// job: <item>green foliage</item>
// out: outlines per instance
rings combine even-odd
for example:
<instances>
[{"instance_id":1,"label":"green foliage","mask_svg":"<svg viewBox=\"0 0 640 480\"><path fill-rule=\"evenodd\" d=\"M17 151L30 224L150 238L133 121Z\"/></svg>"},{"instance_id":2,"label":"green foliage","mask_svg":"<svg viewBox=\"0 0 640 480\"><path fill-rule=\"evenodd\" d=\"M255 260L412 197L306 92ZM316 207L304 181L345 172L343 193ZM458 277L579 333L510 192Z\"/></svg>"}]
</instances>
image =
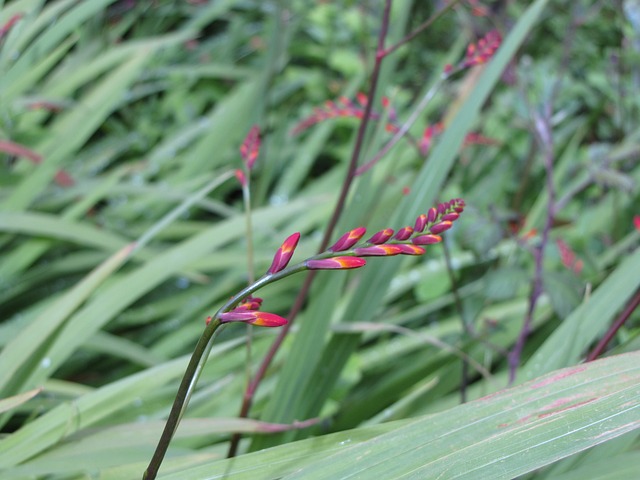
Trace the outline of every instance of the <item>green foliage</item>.
<instances>
[{"instance_id":1,"label":"green foliage","mask_svg":"<svg viewBox=\"0 0 640 480\"><path fill-rule=\"evenodd\" d=\"M373 102L374 111L400 126L439 80L445 64L459 62L465 46L494 25L504 25L502 46L488 65L470 68L446 81L403 139L370 170L357 177L333 237L362 224L372 233L387 226L398 230L439 201L462 196L468 206L452 230L444 233L447 254L436 244L421 258L372 258L360 272L320 272L290 333L257 391L249 421L237 418L249 371L254 374L276 336L254 330L248 357L246 329L230 325L218 338L161 470L160 478L399 478L585 478L626 478L638 468L638 312L633 313L610 343L610 353L630 352L581 366L582 361L640 289L640 233L632 224L640 203L638 30L633 23L634 2L625 2L624 15L606 2L530 2L490 3L489 18L474 17L463 1L424 32L385 58ZM161 2L15 0L0 3L0 438L0 478L139 478L149 462L189 357L204 328L204 319L247 284L247 237L242 192L233 174L242 165L238 147L253 124L262 127L262 149L251 178L253 267L258 276L267 270L277 248L293 231L303 233L294 259L313 256L329 221L352 152L359 120L353 117L325 120L293 136L292 129L326 102L368 90L384 2L183 1ZM395 1L386 46L393 45L433 14L431 2ZM549 108L552 133L554 222L544 242L550 195L535 119ZM286 316L304 279L302 273L259 291L267 310ZM508 352L513 351L529 308L538 265L543 290L533 309L531 327L513 387L508 389ZM375 121L365 137L361 165L372 158L393 135ZM415 149L427 125L445 124L426 156ZM245 433L237 460L224 460L232 432ZM470 131L492 140L486 144L464 143ZM316 417L322 421L303 430L294 423ZM383 109L380 97L388 97L394 113ZM542 244L545 257L537 264L535 255Z\"/></svg>"}]
</instances>

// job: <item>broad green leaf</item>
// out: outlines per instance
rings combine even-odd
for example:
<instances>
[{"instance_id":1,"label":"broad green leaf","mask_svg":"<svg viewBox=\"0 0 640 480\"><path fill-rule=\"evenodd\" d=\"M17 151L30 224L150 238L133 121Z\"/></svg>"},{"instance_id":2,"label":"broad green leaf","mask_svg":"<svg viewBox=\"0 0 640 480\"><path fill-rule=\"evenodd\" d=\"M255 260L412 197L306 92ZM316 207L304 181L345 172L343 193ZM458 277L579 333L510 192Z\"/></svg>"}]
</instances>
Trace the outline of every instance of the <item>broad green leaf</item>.
<instances>
[{"instance_id":1,"label":"broad green leaf","mask_svg":"<svg viewBox=\"0 0 640 480\"><path fill-rule=\"evenodd\" d=\"M362 439L360 433L370 430L358 429L284 445L159 477L165 480L262 479L390 478L496 480L511 479L640 427L640 353L634 352L550 373L526 383L439 413L414 420L393 428L370 439Z\"/></svg>"}]
</instances>

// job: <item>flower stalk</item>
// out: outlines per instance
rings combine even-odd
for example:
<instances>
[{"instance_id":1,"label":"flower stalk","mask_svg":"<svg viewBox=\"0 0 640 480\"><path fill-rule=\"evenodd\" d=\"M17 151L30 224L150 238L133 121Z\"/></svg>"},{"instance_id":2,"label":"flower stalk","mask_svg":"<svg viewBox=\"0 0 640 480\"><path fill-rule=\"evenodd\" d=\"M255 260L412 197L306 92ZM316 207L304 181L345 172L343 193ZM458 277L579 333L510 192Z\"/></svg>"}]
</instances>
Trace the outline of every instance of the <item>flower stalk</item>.
<instances>
[{"instance_id":1,"label":"flower stalk","mask_svg":"<svg viewBox=\"0 0 640 480\"><path fill-rule=\"evenodd\" d=\"M170 442L185 411L210 352L215 338L223 326L230 323L242 323L266 327L277 327L286 325L287 320L275 314L258 310L262 305L262 299L252 295L260 288L296 273L308 270L346 270L364 267L367 261L362 257L406 255L420 255L426 253L422 245L438 243L443 240L437 233L451 228L452 220L443 220L445 215L460 214L464 208L464 201L459 198L441 204L427 214L421 215L414 222L421 228L404 227L393 237L393 229L385 229L377 233L367 241L358 243L366 232L365 228L359 227L346 233L328 249L301 262L288 266L300 238L300 233L295 233L287 238L275 253L272 263L266 273L229 299L214 315L207 317L205 329L196 347L185 372L164 429L151 461L143 476L143 480L151 480L155 479Z\"/></svg>"}]
</instances>

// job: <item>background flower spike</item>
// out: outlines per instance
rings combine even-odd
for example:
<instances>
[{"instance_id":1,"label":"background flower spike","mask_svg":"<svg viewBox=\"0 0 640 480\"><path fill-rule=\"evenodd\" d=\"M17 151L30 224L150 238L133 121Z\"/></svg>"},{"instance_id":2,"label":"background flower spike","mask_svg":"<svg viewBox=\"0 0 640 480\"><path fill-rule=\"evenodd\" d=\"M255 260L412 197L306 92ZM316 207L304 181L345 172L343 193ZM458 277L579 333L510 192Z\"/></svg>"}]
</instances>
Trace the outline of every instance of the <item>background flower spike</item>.
<instances>
[{"instance_id":1,"label":"background flower spike","mask_svg":"<svg viewBox=\"0 0 640 480\"><path fill-rule=\"evenodd\" d=\"M258 157L260 146L259 126L253 125L244 140L240 148L240 152L243 160L248 170L251 171Z\"/></svg>"}]
</instances>

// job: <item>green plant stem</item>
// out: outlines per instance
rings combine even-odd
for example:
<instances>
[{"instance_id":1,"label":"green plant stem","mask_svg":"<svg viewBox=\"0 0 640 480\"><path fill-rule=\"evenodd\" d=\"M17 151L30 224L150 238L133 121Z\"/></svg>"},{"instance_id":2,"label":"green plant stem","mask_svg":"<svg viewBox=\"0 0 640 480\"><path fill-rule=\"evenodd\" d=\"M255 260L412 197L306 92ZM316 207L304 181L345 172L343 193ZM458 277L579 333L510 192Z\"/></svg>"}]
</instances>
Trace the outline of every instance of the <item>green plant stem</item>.
<instances>
[{"instance_id":1,"label":"green plant stem","mask_svg":"<svg viewBox=\"0 0 640 480\"><path fill-rule=\"evenodd\" d=\"M251 171L246 167L245 172L246 182L242 185L243 201L245 209L245 220L247 248L247 261L248 283L249 285L253 283L255 278L254 255L253 230L252 225L251 191L250 188L250 177ZM246 325L246 356L245 365L247 384L251 379L252 345L253 328L252 325Z\"/></svg>"},{"instance_id":2,"label":"green plant stem","mask_svg":"<svg viewBox=\"0 0 640 480\"><path fill-rule=\"evenodd\" d=\"M195 348L181 382L168 418L158 444L149 465L143 475L143 480L151 480L155 479L171 440L185 411L210 352L215 338L223 325L218 317L221 313L229 311L245 298L264 286L306 269L304 262L302 262L287 268L275 274L265 275L235 295L220 308L202 334Z\"/></svg>"},{"instance_id":3,"label":"green plant stem","mask_svg":"<svg viewBox=\"0 0 640 480\"><path fill-rule=\"evenodd\" d=\"M199 340L196 346L188 365L175 398L171 411L153 456L143 476L143 480L151 480L155 479L171 440L187 406L192 392L204 364L201 360L206 357L211 348L212 341L220 330L221 323L219 319L215 319L206 327L205 331Z\"/></svg>"},{"instance_id":4,"label":"green plant stem","mask_svg":"<svg viewBox=\"0 0 640 480\"><path fill-rule=\"evenodd\" d=\"M248 282L249 284L253 283L255 278L254 255L253 233L252 222L251 198L250 189L250 171L245 172L246 178L246 183L242 186L243 197L243 201L245 209L245 222L246 230L247 252L247 260Z\"/></svg>"}]
</instances>

